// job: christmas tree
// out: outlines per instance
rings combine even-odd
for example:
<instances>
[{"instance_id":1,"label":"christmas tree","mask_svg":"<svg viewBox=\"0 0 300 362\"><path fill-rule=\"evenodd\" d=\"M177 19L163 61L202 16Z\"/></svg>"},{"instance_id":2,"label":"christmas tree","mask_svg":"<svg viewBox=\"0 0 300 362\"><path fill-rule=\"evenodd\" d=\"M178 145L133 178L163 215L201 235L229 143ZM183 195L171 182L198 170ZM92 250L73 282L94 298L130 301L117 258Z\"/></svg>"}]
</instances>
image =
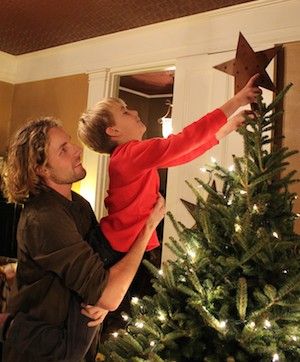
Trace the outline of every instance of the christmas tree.
<instances>
[{"instance_id":1,"label":"christmas tree","mask_svg":"<svg viewBox=\"0 0 300 362\"><path fill-rule=\"evenodd\" d=\"M233 157L234 167L226 169L216 163L206 168L210 176L208 183L196 178L194 183L186 182L196 195L196 204L182 200L196 222L190 229L170 216L180 240L171 238L168 246L175 254L177 260L166 262L160 271L147 261L147 266L154 276L153 283L155 294L141 299L133 298L131 315L124 314L123 318L128 322L126 328L118 331L100 348L106 361L118 362L165 361L187 362L206 361L216 362L221 361L300 361L300 236L294 233L294 221L300 215L293 212L293 203L297 195L289 191L289 185L294 182L295 171L287 171L288 157L296 152L283 148L273 149L272 144L272 131L281 114L274 109L287 92L288 86L268 107L260 99L253 118L247 118L244 126L238 130L244 139L244 157ZM199 191L199 186L206 191L206 198ZM217 189L215 180L222 185Z\"/></svg>"}]
</instances>

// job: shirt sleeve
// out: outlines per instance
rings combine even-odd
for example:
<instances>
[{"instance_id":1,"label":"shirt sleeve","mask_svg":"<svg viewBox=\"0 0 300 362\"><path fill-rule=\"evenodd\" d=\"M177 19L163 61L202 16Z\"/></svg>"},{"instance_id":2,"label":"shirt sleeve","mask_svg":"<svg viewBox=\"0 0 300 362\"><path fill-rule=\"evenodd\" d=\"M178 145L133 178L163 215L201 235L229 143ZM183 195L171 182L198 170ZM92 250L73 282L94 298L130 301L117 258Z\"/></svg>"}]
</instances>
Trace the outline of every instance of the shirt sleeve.
<instances>
[{"instance_id":1,"label":"shirt sleeve","mask_svg":"<svg viewBox=\"0 0 300 362\"><path fill-rule=\"evenodd\" d=\"M49 211L39 210L39 213L27 220L27 224L22 231L27 241L28 239L27 252L35 263L39 265L45 272L51 272L56 274L62 281L66 287L74 291L82 298L84 302L93 305L98 301L107 282L108 272L104 269L103 264L98 254L94 252L87 242L82 239L71 216L62 208L57 208L49 215Z\"/></svg>"},{"instance_id":2,"label":"shirt sleeve","mask_svg":"<svg viewBox=\"0 0 300 362\"><path fill-rule=\"evenodd\" d=\"M154 168L161 168L179 165L189 161L204 153L208 149L218 142L215 136L216 132L226 123L227 119L225 115L220 109L219 108L187 126L179 133L175 135L170 135L167 139L159 138L155 138L142 141L131 142L123 146L123 156L126 156L127 163L130 162L132 172L138 172L147 169ZM116 157L117 159L118 150L116 150Z\"/></svg>"}]
</instances>

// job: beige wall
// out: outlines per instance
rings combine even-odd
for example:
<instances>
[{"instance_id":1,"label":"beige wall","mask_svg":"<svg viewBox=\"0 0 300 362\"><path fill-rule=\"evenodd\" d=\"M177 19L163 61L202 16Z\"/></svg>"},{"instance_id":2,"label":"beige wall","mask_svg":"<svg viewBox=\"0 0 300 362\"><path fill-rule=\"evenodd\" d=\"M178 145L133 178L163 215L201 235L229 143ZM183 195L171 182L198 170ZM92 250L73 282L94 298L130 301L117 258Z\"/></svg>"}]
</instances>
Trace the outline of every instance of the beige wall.
<instances>
[{"instance_id":1,"label":"beige wall","mask_svg":"<svg viewBox=\"0 0 300 362\"><path fill-rule=\"evenodd\" d=\"M5 154L8 143L8 139L10 128L10 123L12 106L13 94L14 87L12 84L0 81L0 157Z\"/></svg>"},{"instance_id":2,"label":"beige wall","mask_svg":"<svg viewBox=\"0 0 300 362\"><path fill-rule=\"evenodd\" d=\"M292 43L288 43L284 45L284 79L285 85L292 81L293 86L286 96L284 102L283 133L285 137L283 141L283 145L288 147L292 150L300 150L300 124L299 120L300 110L300 42L296 42ZM298 172L295 177L300 178L300 174L299 170L300 166L300 153L289 158L290 166L290 170L297 170ZM298 194L298 198L295 202L295 211L300 213L300 183L298 183L290 186L290 190ZM296 231L300 234L300 219L298 219L296 223Z\"/></svg>"},{"instance_id":3,"label":"beige wall","mask_svg":"<svg viewBox=\"0 0 300 362\"><path fill-rule=\"evenodd\" d=\"M77 137L77 124L80 114L86 109L88 92L88 76L84 74L69 76L26 83L13 85L0 81L0 116L1 120L0 127L0 156L4 153L8 144L8 140L22 124L28 120L44 116L51 116L60 119L65 129L71 136L74 141L79 144ZM78 183L73 186L74 190L79 191L79 185Z\"/></svg>"},{"instance_id":4,"label":"beige wall","mask_svg":"<svg viewBox=\"0 0 300 362\"><path fill-rule=\"evenodd\" d=\"M53 116L61 120L65 129L77 143L76 129L77 131L77 122L80 115L85 109L87 104L88 86L88 76L84 74L77 75L19 84L15 84L12 112L10 134L12 134L27 120L43 116Z\"/></svg>"}]
</instances>

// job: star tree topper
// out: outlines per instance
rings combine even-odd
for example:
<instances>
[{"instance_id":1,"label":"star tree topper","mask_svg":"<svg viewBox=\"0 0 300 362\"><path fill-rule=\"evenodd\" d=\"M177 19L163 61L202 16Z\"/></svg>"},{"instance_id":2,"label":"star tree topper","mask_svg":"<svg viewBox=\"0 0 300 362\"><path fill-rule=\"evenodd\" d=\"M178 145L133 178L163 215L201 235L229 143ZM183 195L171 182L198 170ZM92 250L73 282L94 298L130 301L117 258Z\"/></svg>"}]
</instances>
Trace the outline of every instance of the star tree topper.
<instances>
[{"instance_id":1,"label":"star tree topper","mask_svg":"<svg viewBox=\"0 0 300 362\"><path fill-rule=\"evenodd\" d=\"M261 74L256 83L256 85L275 92L276 88L265 69L281 48L280 45L272 48L257 52L253 50L243 35L239 32L239 39L235 59L223 63L213 67L235 77L235 94L239 92L247 83L252 76L258 73Z\"/></svg>"}]
</instances>

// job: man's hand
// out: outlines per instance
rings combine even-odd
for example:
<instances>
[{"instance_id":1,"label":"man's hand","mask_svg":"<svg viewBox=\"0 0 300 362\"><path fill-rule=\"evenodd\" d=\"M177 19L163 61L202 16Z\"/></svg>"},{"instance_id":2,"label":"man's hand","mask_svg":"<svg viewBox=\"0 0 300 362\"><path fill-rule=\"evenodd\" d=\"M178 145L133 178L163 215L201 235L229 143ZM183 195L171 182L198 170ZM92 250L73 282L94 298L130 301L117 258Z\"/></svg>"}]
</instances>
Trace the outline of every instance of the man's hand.
<instances>
[{"instance_id":1,"label":"man's hand","mask_svg":"<svg viewBox=\"0 0 300 362\"><path fill-rule=\"evenodd\" d=\"M109 311L98 306L86 305L82 304L83 309L82 307L81 314L82 314L91 319L93 321L88 322L88 327L95 327L101 324L105 318L108 312Z\"/></svg>"},{"instance_id":2,"label":"man's hand","mask_svg":"<svg viewBox=\"0 0 300 362\"><path fill-rule=\"evenodd\" d=\"M162 195L160 193L153 208L153 209L146 222L146 226L153 229L154 230L162 219L163 219L164 216L166 211L165 206L165 201Z\"/></svg>"}]
</instances>

